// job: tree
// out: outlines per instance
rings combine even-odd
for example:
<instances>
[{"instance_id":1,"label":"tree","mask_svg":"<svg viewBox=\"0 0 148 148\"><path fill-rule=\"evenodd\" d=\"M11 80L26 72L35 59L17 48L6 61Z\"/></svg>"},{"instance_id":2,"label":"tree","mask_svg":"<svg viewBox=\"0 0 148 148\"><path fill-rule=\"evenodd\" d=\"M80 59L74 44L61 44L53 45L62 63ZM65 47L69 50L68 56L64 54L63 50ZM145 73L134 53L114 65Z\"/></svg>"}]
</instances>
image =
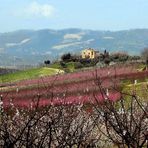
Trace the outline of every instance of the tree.
<instances>
[{"instance_id":1,"label":"tree","mask_svg":"<svg viewBox=\"0 0 148 148\"><path fill-rule=\"evenodd\" d=\"M145 47L141 54L143 58L145 61L147 67L148 69L148 46L146 49Z\"/></svg>"},{"instance_id":2,"label":"tree","mask_svg":"<svg viewBox=\"0 0 148 148\"><path fill-rule=\"evenodd\" d=\"M95 129L94 127L96 123L95 122L94 117L81 110L83 108L79 105L63 106L62 105L58 106L51 106L40 109L37 102L35 109L29 110L22 110L18 108L10 107L11 114L7 113L9 112L3 114L0 126L0 147L15 147L19 148L26 147L60 147L58 148L71 147L97 147L95 143L99 143L100 136L96 136Z\"/></svg>"},{"instance_id":3,"label":"tree","mask_svg":"<svg viewBox=\"0 0 148 148\"><path fill-rule=\"evenodd\" d=\"M104 59L104 63L107 65L109 65L110 61L110 58L108 57Z\"/></svg>"},{"instance_id":4,"label":"tree","mask_svg":"<svg viewBox=\"0 0 148 148\"><path fill-rule=\"evenodd\" d=\"M70 53L65 53L67 54L63 54L61 57L62 61L66 62L70 61L72 57Z\"/></svg>"},{"instance_id":5,"label":"tree","mask_svg":"<svg viewBox=\"0 0 148 148\"><path fill-rule=\"evenodd\" d=\"M44 63L46 66L50 64L50 60L45 60Z\"/></svg>"},{"instance_id":6,"label":"tree","mask_svg":"<svg viewBox=\"0 0 148 148\"><path fill-rule=\"evenodd\" d=\"M132 92L131 93L125 92L121 90L116 85L111 88L110 87L110 91L115 91L119 93L120 99L117 101L111 101L111 97L108 91L108 95L106 92L106 88L103 87L102 81L100 78L96 78L96 83L98 87L98 89L101 93L104 98L105 102L100 105L99 101L97 106L95 106L97 112L100 119L99 123L103 125L98 125L98 127L101 133L109 140L113 143L119 148L140 148L148 146L147 139L148 141L148 129L147 131L148 125L148 105L146 101L145 101L140 97L138 92L136 92L136 88L133 88ZM116 81L116 78L111 80L115 85ZM97 96L93 95L96 101L98 100Z\"/></svg>"},{"instance_id":7,"label":"tree","mask_svg":"<svg viewBox=\"0 0 148 148\"><path fill-rule=\"evenodd\" d=\"M114 62L124 62L128 60L129 58L129 57L128 53L124 52L120 51L122 52L118 52L111 54L113 55L110 55L111 60Z\"/></svg>"},{"instance_id":8,"label":"tree","mask_svg":"<svg viewBox=\"0 0 148 148\"><path fill-rule=\"evenodd\" d=\"M15 147L19 148L26 147L26 148L31 147L41 147L76 148L104 148L108 147L129 148L137 148L148 147L148 105L147 100L148 87L143 87L142 90L144 92L144 96L141 98L142 91L139 94L135 85L130 89L132 89L129 93L122 89L119 84L119 79L117 79L116 75L111 77L109 75L108 79L103 79L103 77L99 76L96 71L94 74L94 83L93 83L96 87L90 98L91 103L87 104L59 104L61 105L50 104L47 106L39 106L41 100L43 96L39 90L33 96L32 101L29 107L25 109L17 107L13 102L15 102L15 96L10 94L0 96L0 107L1 111L0 118L0 146L5 148L10 147ZM54 83L45 86L44 87L48 100L52 101L55 96L54 92L53 87L55 87ZM2 105L6 102L2 102L7 98L11 100L9 108L5 108L8 107ZM119 100L111 101L111 98L116 98L116 93L110 95L113 91L119 93ZM62 99L66 100L69 94L68 90L63 94L67 94ZM30 96L26 93L25 99L29 99ZM100 98L104 100L103 102L99 102ZM62 85L62 89L68 85ZM110 83L114 84L109 87ZM105 85L107 81L109 85ZM83 89L86 90L86 85ZM86 95L89 95L87 90ZM54 82L57 80L55 78Z\"/></svg>"}]
</instances>

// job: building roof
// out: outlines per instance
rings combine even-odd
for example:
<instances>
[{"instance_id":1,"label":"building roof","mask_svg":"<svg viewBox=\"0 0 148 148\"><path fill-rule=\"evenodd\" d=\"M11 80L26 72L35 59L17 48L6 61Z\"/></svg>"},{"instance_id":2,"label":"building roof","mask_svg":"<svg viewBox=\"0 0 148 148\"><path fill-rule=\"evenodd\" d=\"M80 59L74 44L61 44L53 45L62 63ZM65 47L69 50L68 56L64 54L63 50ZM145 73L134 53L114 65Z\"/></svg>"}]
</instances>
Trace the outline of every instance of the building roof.
<instances>
[{"instance_id":1,"label":"building roof","mask_svg":"<svg viewBox=\"0 0 148 148\"><path fill-rule=\"evenodd\" d=\"M85 49L82 51L86 50L84 51L88 50L95 51L95 50L91 48L86 48L88 49Z\"/></svg>"}]
</instances>

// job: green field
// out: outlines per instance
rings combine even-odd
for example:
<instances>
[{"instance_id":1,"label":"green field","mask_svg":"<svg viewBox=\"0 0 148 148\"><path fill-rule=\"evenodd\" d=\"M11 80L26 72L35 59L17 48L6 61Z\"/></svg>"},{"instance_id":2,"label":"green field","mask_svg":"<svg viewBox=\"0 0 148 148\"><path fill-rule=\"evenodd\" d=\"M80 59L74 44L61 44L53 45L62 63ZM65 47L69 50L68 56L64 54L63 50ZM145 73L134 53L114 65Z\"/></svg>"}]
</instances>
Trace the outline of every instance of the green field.
<instances>
[{"instance_id":1,"label":"green field","mask_svg":"<svg viewBox=\"0 0 148 148\"><path fill-rule=\"evenodd\" d=\"M125 84L125 81L123 85L122 83L122 92L126 94L127 94L125 98L127 98L127 103L128 101L131 97L131 95L134 95L139 97L141 101L145 100L145 101L147 100L148 92L148 79L146 78L142 80L138 79L137 82L137 84L131 83L129 82L131 81L127 81Z\"/></svg>"},{"instance_id":2,"label":"green field","mask_svg":"<svg viewBox=\"0 0 148 148\"><path fill-rule=\"evenodd\" d=\"M22 80L36 78L44 76L52 75L60 73L63 73L64 71L58 69L52 68L42 67L40 68L29 69L27 70L21 71L9 74L1 75L0 78L0 83L13 82L19 81Z\"/></svg>"},{"instance_id":3,"label":"green field","mask_svg":"<svg viewBox=\"0 0 148 148\"><path fill-rule=\"evenodd\" d=\"M59 62L56 63L50 65L51 68L61 69L67 72L74 72L76 70L75 65L78 63L76 62L70 62L64 63L64 64L63 68Z\"/></svg>"}]
</instances>

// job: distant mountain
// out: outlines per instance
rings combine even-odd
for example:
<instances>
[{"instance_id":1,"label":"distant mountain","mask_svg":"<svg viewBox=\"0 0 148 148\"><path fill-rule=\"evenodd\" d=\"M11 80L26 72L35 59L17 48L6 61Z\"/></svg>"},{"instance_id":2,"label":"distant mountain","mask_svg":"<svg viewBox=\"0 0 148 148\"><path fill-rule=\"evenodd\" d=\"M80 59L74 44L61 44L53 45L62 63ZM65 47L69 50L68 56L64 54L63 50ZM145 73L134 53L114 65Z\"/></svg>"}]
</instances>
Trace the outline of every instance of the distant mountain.
<instances>
[{"instance_id":1,"label":"distant mountain","mask_svg":"<svg viewBox=\"0 0 148 148\"><path fill-rule=\"evenodd\" d=\"M118 51L126 51L130 54L139 54L144 47L148 47L148 29L139 29L120 31L113 32L109 31L99 31L89 30L75 29L53 30L46 29L42 30L36 30L38 31L30 30L21 30L12 32L4 33L0 33L0 65L4 65L27 64L37 64L42 62L46 59L57 59L61 54L69 52L75 53L79 53L82 49L90 47L98 50L102 50L106 49L111 52Z\"/></svg>"}]
</instances>

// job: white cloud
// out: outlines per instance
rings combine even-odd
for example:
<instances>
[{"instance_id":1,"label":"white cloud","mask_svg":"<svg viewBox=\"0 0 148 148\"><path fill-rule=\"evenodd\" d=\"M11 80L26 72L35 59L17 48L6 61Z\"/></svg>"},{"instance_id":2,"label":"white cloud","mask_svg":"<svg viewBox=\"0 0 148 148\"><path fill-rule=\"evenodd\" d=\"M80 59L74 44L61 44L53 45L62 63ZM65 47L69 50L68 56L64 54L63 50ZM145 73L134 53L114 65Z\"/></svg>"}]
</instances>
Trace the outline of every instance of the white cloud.
<instances>
[{"instance_id":1,"label":"white cloud","mask_svg":"<svg viewBox=\"0 0 148 148\"><path fill-rule=\"evenodd\" d=\"M46 4L40 4L36 2L32 2L25 10L26 14L29 16L44 17L48 18L52 17L55 11L55 9L52 5Z\"/></svg>"}]
</instances>

